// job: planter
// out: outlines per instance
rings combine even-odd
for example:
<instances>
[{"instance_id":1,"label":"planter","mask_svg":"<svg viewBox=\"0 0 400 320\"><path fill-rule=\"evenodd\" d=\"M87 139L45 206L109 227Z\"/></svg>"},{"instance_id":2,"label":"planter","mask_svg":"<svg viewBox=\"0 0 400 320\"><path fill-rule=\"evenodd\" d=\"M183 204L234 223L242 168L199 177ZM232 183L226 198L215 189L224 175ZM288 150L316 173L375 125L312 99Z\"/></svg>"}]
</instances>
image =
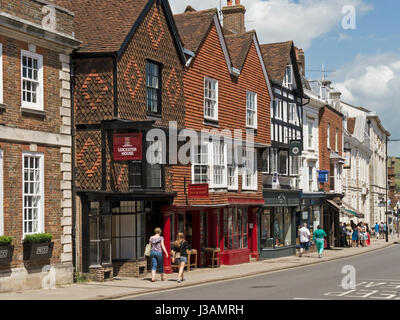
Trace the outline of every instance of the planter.
<instances>
[{"instance_id":1,"label":"planter","mask_svg":"<svg viewBox=\"0 0 400 320\"><path fill-rule=\"evenodd\" d=\"M43 260L50 259L52 256L53 249L54 243L52 242L48 242L50 243L27 243L23 244L23 251L24 260L32 260L30 261Z\"/></svg>"},{"instance_id":2,"label":"planter","mask_svg":"<svg viewBox=\"0 0 400 320\"><path fill-rule=\"evenodd\" d=\"M8 245L6 246L0 246L0 264L6 264L11 262L12 260L14 250L14 246L12 245Z\"/></svg>"}]
</instances>

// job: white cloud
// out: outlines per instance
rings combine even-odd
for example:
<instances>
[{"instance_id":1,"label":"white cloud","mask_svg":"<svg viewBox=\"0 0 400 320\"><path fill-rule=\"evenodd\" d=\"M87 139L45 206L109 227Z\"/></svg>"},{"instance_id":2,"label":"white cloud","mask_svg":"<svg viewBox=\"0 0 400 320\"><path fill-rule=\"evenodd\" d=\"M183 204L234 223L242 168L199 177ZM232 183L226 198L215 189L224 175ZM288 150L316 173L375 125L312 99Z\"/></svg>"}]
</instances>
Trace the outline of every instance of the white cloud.
<instances>
[{"instance_id":1,"label":"white cloud","mask_svg":"<svg viewBox=\"0 0 400 320\"><path fill-rule=\"evenodd\" d=\"M336 80L333 85L338 91L342 92L342 98L350 103L364 107L370 110L375 111L382 121L385 128L392 134L392 138L400 138L399 113L400 89L400 54L388 52L374 55L358 55L355 60L341 68L336 74L334 80ZM400 157L400 143L393 142L389 146L390 153Z\"/></svg>"},{"instance_id":2,"label":"white cloud","mask_svg":"<svg viewBox=\"0 0 400 320\"><path fill-rule=\"evenodd\" d=\"M336 26L341 27L343 17L342 8L346 5L353 5L356 9L356 14L362 14L372 9L372 6L366 3L366 0L300 0L296 2L293 0L240 0L247 10L246 15L246 21L247 29L255 29L261 42L266 43L294 40L296 46L307 49L313 40L329 32ZM183 12L186 6L190 5L197 10L219 7L221 1L217 0L169 0L174 13ZM226 5L226 0L222 0L222 6Z\"/></svg>"}]
</instances>

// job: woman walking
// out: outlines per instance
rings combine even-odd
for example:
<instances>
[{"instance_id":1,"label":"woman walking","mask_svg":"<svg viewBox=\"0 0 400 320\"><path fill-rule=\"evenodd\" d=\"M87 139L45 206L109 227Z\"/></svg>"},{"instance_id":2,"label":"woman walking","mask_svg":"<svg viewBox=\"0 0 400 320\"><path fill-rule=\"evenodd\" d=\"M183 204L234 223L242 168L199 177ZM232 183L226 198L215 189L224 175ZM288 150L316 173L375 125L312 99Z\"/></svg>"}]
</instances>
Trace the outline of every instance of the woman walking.
<instances>
[{"instance_id":1,"label":"woman walking","mask_svg":"<svg viewBox=\"0 0 400 320\"><path fill-rule=\"evenodd\" d=\"M177 282L180 283L183 281L185 281L184 276L184 269L185 265L188 261L188 255L187 250L191 250L189 243L185 240L184 235L183 233L179 233L178 232L176 241L173 243L172 258L172 262L175 263L175 259L179 260L178 261L179 269L178 278Z\"/></svg>"},{"instance_id":2,"label":"woman walking","mask_svg":"<svg viewBox=\"0 0 400 320\"><path fill-rule=\"evenodd\" d=\"M313 238L313 242L316 243L318 252L319 258L322 258L322 253L323 255L325 240L324 242L324 237L328 237L327 236L324 230L322 230L321 226L318 225L317 229L314 233Z\"/></svg>"},{"instance_id":3,"label":"woman walking","mask_svg":"<svg viewBox=\"0 0 400 320\"><path fill-rule=\"evenodd\" d=\"M161 235L162 231L160 228L155 228L154 233L156 234L151 237L150 238L151 250L150 259L151 257L152 271L152 282L156 282L155 278L157 269L158 266L161 277L161 281L165 281L163 265L163 255L162 251L164 251L167 259L168 257L168 253L165 247L164 243L164 239Z\"/></svg>"},{"instance_id":4,"label":"woman walking","mask_svg":"<svg viewBox=\"0 0 400 320\"><path fill-rule=\"evenodd\" d=\"M354 226L352 236L352 247L357 247L358 239L358 230L357 226Z\"/></svg>"}]
</instances>

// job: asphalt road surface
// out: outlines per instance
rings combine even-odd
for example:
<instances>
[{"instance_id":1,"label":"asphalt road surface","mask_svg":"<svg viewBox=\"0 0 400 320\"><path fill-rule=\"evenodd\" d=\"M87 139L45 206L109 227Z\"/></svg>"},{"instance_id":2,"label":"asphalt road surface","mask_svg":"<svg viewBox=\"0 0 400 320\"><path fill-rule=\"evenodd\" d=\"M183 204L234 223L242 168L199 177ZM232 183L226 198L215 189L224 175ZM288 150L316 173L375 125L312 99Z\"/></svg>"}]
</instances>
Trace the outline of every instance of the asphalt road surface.
<instances>
[{"instance_id":1,"label":"asphalt road surface","mask_svg":"<svg viewBox=\"0 0 400 320\"><path fill-rule=\"evenodd\" d=\"M302 267L261 275L186 288L169 290L154 294L147 294L124 299L130 300L210 300L330 300L368 300L372 301L381 300L400 300L400 245L395 245L388 248L361 255L314 265ZM186 277L190 278L190 273L185 273ZM351 285L355 283L355 287Z\"/></svg>"}]
</instances>

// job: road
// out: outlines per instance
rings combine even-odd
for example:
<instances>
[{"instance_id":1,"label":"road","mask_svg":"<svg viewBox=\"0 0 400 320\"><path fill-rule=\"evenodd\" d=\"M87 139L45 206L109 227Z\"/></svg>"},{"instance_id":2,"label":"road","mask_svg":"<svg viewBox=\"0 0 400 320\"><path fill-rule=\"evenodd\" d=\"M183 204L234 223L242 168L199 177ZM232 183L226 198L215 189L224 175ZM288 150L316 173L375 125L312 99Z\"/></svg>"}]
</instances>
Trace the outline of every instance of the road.
<instances>
[{"instance_id":1,"label":"road","mask_svg":"<svg viewBox=\"0 0 400 320\"><path fill-rule=\"evenodd\" d=\"M128 300L207 300L323 300L400 300L400 245L395 245L388 248L361 255L314 265L234 280L165 291L155 294L149 294L126 298ZM354 280L356 284L355 289L350 287L352 274L356 276ZM190 277L190 273L186 273L186 277ZM344 267L348 269L342 273ZM348 286L343 288L342 283Z\"/></svg>"}]
</instances>

